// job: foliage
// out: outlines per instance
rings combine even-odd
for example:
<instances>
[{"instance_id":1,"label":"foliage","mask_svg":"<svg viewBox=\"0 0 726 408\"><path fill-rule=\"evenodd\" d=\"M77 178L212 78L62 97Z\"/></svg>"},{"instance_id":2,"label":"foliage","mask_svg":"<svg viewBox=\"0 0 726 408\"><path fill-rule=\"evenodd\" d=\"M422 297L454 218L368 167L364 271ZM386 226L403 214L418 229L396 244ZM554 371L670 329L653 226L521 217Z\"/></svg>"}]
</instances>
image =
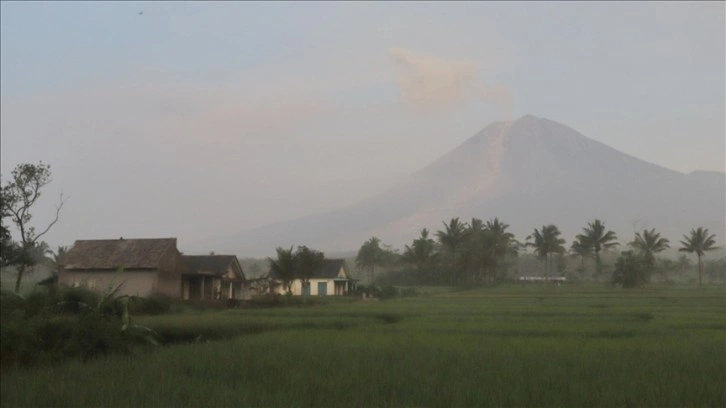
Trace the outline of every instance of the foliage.
<instances>
[{"instance_id":1,"label":"foliage","mask_svg":"<svg viewBox=\"0 0 726 408\"><path fill-rule=\"evenodd\" d=\"M507 256L516 257L518 253L518 249L521 245L516 240L513 234L506 231L509 225L500 221L496 217L492 220L487 221L485 229L491 234L493 246L491 250L495 259L493 269L493 279L501 279L499 265Z\"/></svg>"},{"instance_id":2,"label":"foliage","mask_svg":"<svg viewBox=\"0 0 726 408\"><path fill-rule=\"evenodd\" d=\"M300 279L304 283L308 283L318 269L323 265L325 258L324 253L307 247L308 246L298 246L298 247L294 255L296 267L296 277Z\"/></svg>"},{"instance_id":3,"label":"foliage","mask_svg":"<svg viewBox=\"0 0 726 408\"><path fill-rule=\"evenodd\" d=\"M656 233L654 229L648 230L646 229L641 232L636 233L634 241L630 242L629 245L635 249L643 259L644 266L647 270L647 275L649 276L656 270L655 254L663 251L669 248L669 240L665 238L660 238L660 233Z\"/></svg>"},{"instance_id":4,"label":"foliage","mask_svg":"<svg viewBox=\"0 0 726 408\"><path fill-rule=\"evenodd\" d=\"M467 231L467 224L460 222L458 217L451 219L449 223L443 222L445 229L437 231L436 236L441 246L449 251L453 263L456 263L456 250L463 244L466 239Z\"/></svg>"},{"instance_id":5,"label":"foliage","mask_svg":"<svg viewBox=\"0 0 726 408\"><path fill-rule=\"evenodd\" d=\"M545 261L545 276L550 276L551 271L552 255L557 254L564 254L565 250L565 240L560 237L561 233L555 225L549 224L551 225L543 225L540 230L535 228L532 234L528 236L526 245L533 248L538 257L539 257Z\"/></svg>"},{"instance_id":6,"label":"foliage","mask_svg":"<svg viewBox=\"0 0 726 408\"><path fill-rule=\"evenodd\" d=\"M680 242L682 246L679 251L691 253L696 253L698 260L698 276L699 286L702 286L702 281L703 267L702 258L707 251L718 249L718 248L715 244L715 234L709 235L709 230L699 226L697 229L692 229L689 236L684 235L684 240Z\"/></svg>"},{"instance_id":7,"label":"foliage","mask_svg":"<svg viewBox=\"0 0 726 408\"><path fill-rule=\"evenodd\" d=\"M639 256L630 251L624 251L619 257L616 262L612 280L613 283L620 285L624 288L634 288L644 285L649 280L649 273L648 262L643 256Z\"/></svg>"},{"instance_id":8,"label":"foliage","mask_svg":"<svg viewBox=\"0 0 726 408\"><path fill-rule=\"evenodd\" d=\"M406 245L402 257L402 261L408 265L415 267L420 275L424 274L431 268L436 260L436 245L434 240L429 237L429 232L426 228L422 228L420 237L414 240L411 246Z\"/></svg>"},{"instance_id":9,"label":"foliage","mask_svg":"<svg viewBox=\"0 0 726 408\"><path fill-rule=\"evenodd\" d=\"M112 353L126 353L143 344L157 344L158 337L155 332L145 327L130 322L129 304L146 302L141 299L131 298L127 296L116 296L118 287L99 294L83 288L63 288L58 291L35 291L25 298L12 292L3 292L0 296L2 319L3 324L0 328L0 366L20 366L38 364L56 363L70 358L83 360Z\"/></svg>"},{"instance_id":10,"label":"foliage","mask_svg":"<svg viewBox=\"0 0 726 408\"><path fill-rule=\"evenodd\" d=\"M377 237L373 237L363 243L357 254L355 261L356 265L360 268L368 271L368 281L372 284L374 276L375 267L385 265L390 257L387 253L381 246L381 241Z\"/></svg>"},{"instance_id":11,"label":"foliage","mask_svg":"<svg viewBox=\"0 0 726 408\"><path fill-rule=\"evenodd\" d=\"M705 263L704 270L704 274L709 277L713 281L726 282L726 257Z\"/></svg>"},{"instance_id":12,"label":"foliage","mask_svg":"<svg viewBox=\"0 0 726 408\"><path fill-rule=\"evenodd\" d=\"M594 252L595 258L595 264L596 268L595 273L595 277L598 278L603 274L603 267L600 255L600 251L606 251L613 248L618 245L616 234L613 231L607 230L604 223L598 219L596 219L583 228L583 233L576 236L576 239L580 241L581 244L591 248Z\"/></svg>"},{"instance_id":13,"label":"foliage","mask_svg":"<svg viewBox=\"0 0 726 408\"><path fill-rule=\"evenodd\" d=\"M0 229L2 234L2 265L17 265L18 269L15 292L19 292L25 268L36 263L33 255L38 255L40 238L48 232L58 220L61 209L64 203L62 195L56 209L55 217L41 232L36 233L35 228L30 225L32 218L31 210L41 195L42 188L51 182L51 175L50 166L41 162L37 164L19 164L12 172L12 178L0 191L0 215L2 219L9 218L20 234L20 241L13 245L7 226L3 223Z\"/></svg>"},{"instance_id":14,"label":"foliage","mask_svg":"<svg viewBox=\"0 0 726 408\"><path fill-rule=\"evenodd\" d=\"M591 243L584 237L577 237L572 243L570 249L570 253L574 256L580 257L580 265L578 271L581 278L585 272L585 259L592 255L593 249Z\"/></svg>"},{"instance_id":15,"label":"foliage","mask_svg":"<svg viewBox=\"0 0 726 408\"><path fill-rule=\"evenodd\" d=\"M292 295L292 284L296 279L300 279L303 285L307 284L324 263L325 259L324 253L304 246L298 246L294 252L293 248L287 249L277 247L277 259L267 258L270 265L270 269L274 276L282 282L283 288L288 295Z\"/></svg>"},{"instance_id":16,"label":"foliage","mask_svg":"<svg viewBox=\"0 0 726 408\"><path fill-rule=\"evenodd\" d=\"M276 278L282 281L283 288L288 294L292 293L291 287L293 282L296 278L296 261L292 246L288 250L279 246L276 250L277 254L277 259L269 258L267 259L270 264L270 270L275 274Z\"/></svg>"},{"instance_id":17,"label":"foliage","mask_svg":"<svg viewBox=\"0 0 726 408\"><path fill-rule=\"evenodd\" d=\"M654 229L648 230L646 229L635 234L635 240L628 244L641 253L647 265L651 267L655 266L655 254L661 252L670 247L668 239L660 237L660 233L656 233Z\"/></svg>"}]
</instances>

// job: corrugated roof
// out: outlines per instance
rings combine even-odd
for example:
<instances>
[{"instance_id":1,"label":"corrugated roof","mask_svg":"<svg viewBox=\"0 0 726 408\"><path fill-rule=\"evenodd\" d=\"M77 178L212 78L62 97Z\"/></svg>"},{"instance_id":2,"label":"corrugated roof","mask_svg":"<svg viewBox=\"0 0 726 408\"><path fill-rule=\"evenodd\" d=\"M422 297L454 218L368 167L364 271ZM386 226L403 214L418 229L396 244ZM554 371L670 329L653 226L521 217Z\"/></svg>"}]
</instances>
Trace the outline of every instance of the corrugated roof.
<instances>
[{"instance_id":1,"label":"corrugated roof","mask_svg":"<svg viewBox=\"0 0 726 408\"><path fill-rule=\"evenodd\" d=\"M154 269L158 268L163 255L170 249L176 249L177 238L143 239L121 239L107 240L76 240L73 246L61 260L60 265L67 269L115 269L122 267L129 269Z\"/></svg>"},{"instance_id":2,"label":"corrugated roof","mask_svg":"<svg viewBox=\"0 0 726 408\"><path fill-rule=\"evenodd\" d=\"M210 273L214 275L224 275L227 271L229 267L235 263L239 265L239 263L235 255L184 255L183 259L187 267L190 274L206 274ZM239 270L244 279L244 275L240 265Z\"/></svg>"},{"instance_id":3,"label":"corrugated roof","mask_svg":"<svg viewBox=\"0 0 726 408\"><path fill-rule=\"evenodd\" d=\"M315 272L311 278L316 279L320 279L335 278L337 277L341 267L342 267L346 264L344 259L325 259L322 266ZM274 279L278 278L274 271L270 270L268 273L268 277ZM348 271L347 266L346 267L346 271Z\"/></svg>"}]
</instances>

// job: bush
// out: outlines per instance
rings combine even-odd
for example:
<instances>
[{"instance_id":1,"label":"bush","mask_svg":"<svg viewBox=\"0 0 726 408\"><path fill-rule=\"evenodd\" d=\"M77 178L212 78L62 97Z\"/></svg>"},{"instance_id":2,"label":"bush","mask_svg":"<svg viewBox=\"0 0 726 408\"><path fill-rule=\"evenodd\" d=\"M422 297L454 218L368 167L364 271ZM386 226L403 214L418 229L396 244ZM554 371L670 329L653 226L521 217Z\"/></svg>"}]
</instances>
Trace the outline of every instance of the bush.
<instances>
[{"instance_id":1,"label":"bush","mask_svg":"<svg viewBox=\"0 0 726 408\"><path fill-rule=\"evenodd\" d=\"M648 280L649 276L647 266L645 262L631 251L626 251L617 259L612 280L613 284L619 284L624 288L632 288L644 285Z\"/></svg>"},{"instance_id":2,"label":"bush","mask_svg":"<svg viewBox=\"0 0 726 408\"><path fill-rule=\"evenodd\" d=\"M170 311L172 300L166 296L160 295L154 295L148 298L141 298L135 297L129 304L129 313L136 315L157 315L166 313Z\"/></svg>"},{"instance_id":3,"label":"bush","mask_svg":"<svg viewBox=\"0 0 726 408\"><path fill-rule=\"evenodd\" d=\"M119 352L128 352L142 343L155 343L154 332L141 326L130 324L128 308L129 298L125 296L115 297L113 292L100 294L81 288L64 288L57 291L39 290L24 298L10 292L3 292L0 297L2 325L0 325L0 366L18 366L53 363L70 358L85 360L96 356Z\"/></svg>"}]
</instances>

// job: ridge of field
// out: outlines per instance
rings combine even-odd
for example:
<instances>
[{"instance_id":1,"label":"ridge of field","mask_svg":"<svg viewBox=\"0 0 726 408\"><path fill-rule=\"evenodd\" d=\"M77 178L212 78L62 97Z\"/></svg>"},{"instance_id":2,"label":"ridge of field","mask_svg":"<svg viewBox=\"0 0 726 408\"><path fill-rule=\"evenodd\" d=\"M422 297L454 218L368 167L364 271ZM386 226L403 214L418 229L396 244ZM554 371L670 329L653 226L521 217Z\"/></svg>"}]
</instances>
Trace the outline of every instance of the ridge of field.
<instances>
[{"instance_id":1,"label":"ridge of field","mask_svg":"<svg viewBox=\"0 0 726 408\"><path fill-rule=\"evenodd\" d=\"M84 363L71 362L56 366L3 371L0 399L3 406L489 406L726 406L726 300L723 287L651 287L629 291L603 285L575 286L520 285L443 293L388 301L333 302L315 307L199 312L138 319L163 334L174 332L190 335L219 331L218 341L174 345L133 356L112 356Z\"/></svg>"}]
</instances>

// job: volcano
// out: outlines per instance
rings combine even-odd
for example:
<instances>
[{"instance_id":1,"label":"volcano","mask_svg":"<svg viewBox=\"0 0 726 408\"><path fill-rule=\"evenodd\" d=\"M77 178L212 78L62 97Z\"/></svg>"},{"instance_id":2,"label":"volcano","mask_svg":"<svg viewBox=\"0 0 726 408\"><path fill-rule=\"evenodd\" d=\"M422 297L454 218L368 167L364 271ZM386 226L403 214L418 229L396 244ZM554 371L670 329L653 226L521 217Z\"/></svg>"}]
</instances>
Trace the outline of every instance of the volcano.
<instances>
[{"instance_id":1,"label":"volcano","mask_svg":"<svg viewBox=\"0 0 726 408\"><path fill-rule=\"evenodd\" d=\"M587 137L567 126L551 120L527 115L514 121L492 123L456 148L403 180L387 191L346 208L248 230L207 243L218 249L246 255L271 254L277 246L305 245L329 252L354 251L371 236L377 236L384 242L399 248L417 236L421 228L442 229L442 221L457 217L467 221L474 217L486 220L496 217L510 225L510 230L521 240L535 228L550 223L558 226L569 243L587 223L597 218L617 233L623 243L632 239L633 232L642 228L655 228L674 243L692 228L704 226L717 235L717 241L724 242L726 195L726 173L699 171L685 174L643 161Z\"/></svg>"}]
</instances>

